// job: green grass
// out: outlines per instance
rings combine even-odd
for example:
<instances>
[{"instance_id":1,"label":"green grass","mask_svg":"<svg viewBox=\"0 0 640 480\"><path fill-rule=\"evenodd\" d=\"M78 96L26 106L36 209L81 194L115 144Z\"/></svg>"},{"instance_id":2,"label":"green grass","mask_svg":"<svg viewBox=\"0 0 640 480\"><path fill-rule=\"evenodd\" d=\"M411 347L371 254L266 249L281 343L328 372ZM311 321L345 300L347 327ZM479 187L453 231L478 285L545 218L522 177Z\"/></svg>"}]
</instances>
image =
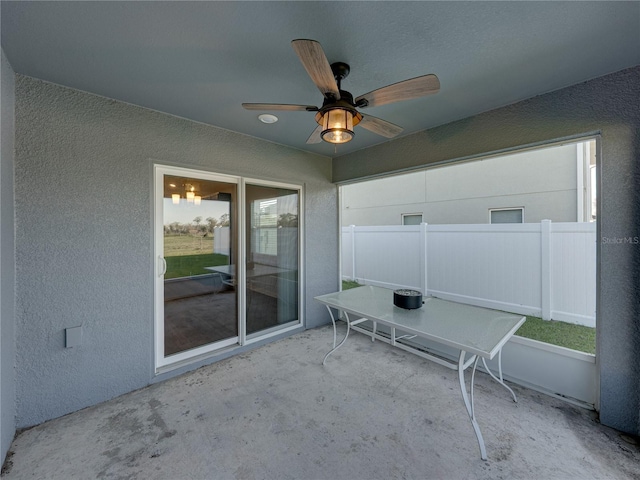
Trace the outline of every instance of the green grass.
<instances>
[{"instance_id":1,"label":"green grass","mask_svg":"<svg viewBox=\"0 0 640 480\"><path fill-rule=\"evenodd\" d=\"M516 335L588 353L595 354L596 333L594 328L557 321L547 321L537 317L527 316L527 319L517 332Z\"/></svg>"},{"instance_id":2,"label":"green grass","mask_svg":"<svg viewBox=\"0 0 640 480\"><path fill-rule=\"evenodd\" d=\"M546 321L536 317L528 316L525 322L516 333L519 336L588 353L595 354L595 345L596 341L594 328L557 321ZM360 286L356 281L342 281L342 289L346 290Z\"/></svg>"},{"instance_id":3,"label":"green grass","mask_svg":"<svg viewBox=\"0 0 640 480\"><path fill-rule=\"evenodd\" d=\"M167 270L163 278L167 279L185 277L210 273L204 267L229 264L229 260L227 255L209 253L213 251L213 237L209 235L206 237L183 234L185 235L170 234L164 236L164 249L165 259L167 263Z\"/></svg>"},{"instance_id":4,"label":"green grass","mask_svg":"<svg viewBox=\"0 0 640 480\"><path fill-rule=\"evenodd\" d=\"M342 290L347 290L353 288L359 287L361 285L354 281L342 281Z\"/></svg>"},{"instance_id":5,"label":"green grass","mask_svg":"<svg viewBox=\"0 0 640 480\"><path fill-rule=\"evenodd\" d=\"M206 267L221 265L225 265L229 263L228 256L226 255L209 253L211 254L186 255L170 256L165 257L167 265L167 270L164 276L165 279L177 278L210 273L210 271L203 269Z\"/></svg>"}]
</instances>

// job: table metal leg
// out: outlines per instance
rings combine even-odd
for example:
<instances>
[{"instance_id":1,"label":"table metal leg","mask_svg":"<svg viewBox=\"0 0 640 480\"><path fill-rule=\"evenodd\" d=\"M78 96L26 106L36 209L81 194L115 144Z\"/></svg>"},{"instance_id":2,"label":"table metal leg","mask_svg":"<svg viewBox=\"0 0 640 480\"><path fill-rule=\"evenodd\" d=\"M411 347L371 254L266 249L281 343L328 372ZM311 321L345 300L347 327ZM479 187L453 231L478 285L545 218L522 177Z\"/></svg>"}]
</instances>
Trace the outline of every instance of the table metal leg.
<instances>
[{"instance_id":1,"label":"table metal leg","mask_svg":"<svg viewBox=\"0 0 640 480\"><path fill-rule=\"evenodd\" d=\"M480 450L482 460L486 460L487 458L485 446L483 438L478 424L475 417L474 404L474 399L473 395L474 391L474 383L475 373L479 357L475 356L474 357L470 386L470 396L467 392L464 376L465 369L464 362L466 352L461 350L458 365L458 373L461 391L464 403L477 438Z\"/></svg>"},{"instance_id":2,"label":"table metal leg","mask_svg":"<svg viewBox=\"0 0 640 480\"><path fill-rule=\"evenodd\" d=\"M322 363L324 365L328 357L347 341L350 330L350 326L351 322L350 321L347 313L343 312L346 318L347 330L344 338L336 347L337 336L336 323L331 307L327 306L330 314L333 326L333 348L325 356Z\"/></svg>"},{"instance_id":3,"label":"table metal leg","mask_svg":"<svg viewBox=\"0 0 640 480\"><path fill-rule=\"evenodd\" d=\"M498 367L499 377L496 377L491 370L487 366L485 358L481 358L485 369L494 380L500 384L510 392L513 398L514 402L518 402L515 394L511 388L504 383L503 378L502 371L501 358L502 350L500 350L498 354Z\"/></svg>"}]
</instances>

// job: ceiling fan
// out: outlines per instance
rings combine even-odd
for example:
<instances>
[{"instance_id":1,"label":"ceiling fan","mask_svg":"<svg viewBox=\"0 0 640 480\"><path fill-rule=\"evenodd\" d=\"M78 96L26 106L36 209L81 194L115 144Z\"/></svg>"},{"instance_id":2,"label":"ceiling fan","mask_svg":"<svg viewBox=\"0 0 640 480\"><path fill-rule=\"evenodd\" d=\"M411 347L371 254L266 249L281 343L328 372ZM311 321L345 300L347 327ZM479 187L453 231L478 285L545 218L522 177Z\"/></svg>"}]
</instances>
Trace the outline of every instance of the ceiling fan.
<instances>
[{"instance_id":1,"label":"ceiling fan","mask_svg":"<svg viewBox=\"0 0 640 480\"><path fill-rule=\"evenodd\" d=\"M410 79L380 88L354 98L350 92L341 89L341 83L349 74L350 66L344 62L329 63L319 42L305 39L292 40L292 46L310 77L324 96L322 107L310 105L251 103L242 103L243 107L248 110L264 110L301 111L317 112L315 118L318 126L307 140L308 144L318 143L322 140L337 144L349 142L354 136L353 128L357 125L387 138L393 138L402 132L402 128L384 120L368 115L363 115L357 110L421 97L438 92L441 85L436 75L430 74Z\"/></svg>"}]
</instances>

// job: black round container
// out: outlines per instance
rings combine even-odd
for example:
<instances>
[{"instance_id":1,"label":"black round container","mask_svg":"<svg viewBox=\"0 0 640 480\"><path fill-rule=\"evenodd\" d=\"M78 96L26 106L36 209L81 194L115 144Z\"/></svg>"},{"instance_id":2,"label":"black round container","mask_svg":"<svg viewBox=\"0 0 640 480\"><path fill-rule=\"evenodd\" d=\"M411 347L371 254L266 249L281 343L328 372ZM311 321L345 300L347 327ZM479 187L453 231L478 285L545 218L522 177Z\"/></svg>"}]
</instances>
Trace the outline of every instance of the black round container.
<instances>
[{"instance_id":1,"label":"black round container","mask_svg":"<svg viewBox=\"0 0 640 480\"><path fill-rule=\"evenodd\" d=\"M423 303L422 298L421 292L415 290L403 289L399 289L394 291L394 305L401 308L406 309L417 309L421 307Z\"/></svg>"}]
</instances>

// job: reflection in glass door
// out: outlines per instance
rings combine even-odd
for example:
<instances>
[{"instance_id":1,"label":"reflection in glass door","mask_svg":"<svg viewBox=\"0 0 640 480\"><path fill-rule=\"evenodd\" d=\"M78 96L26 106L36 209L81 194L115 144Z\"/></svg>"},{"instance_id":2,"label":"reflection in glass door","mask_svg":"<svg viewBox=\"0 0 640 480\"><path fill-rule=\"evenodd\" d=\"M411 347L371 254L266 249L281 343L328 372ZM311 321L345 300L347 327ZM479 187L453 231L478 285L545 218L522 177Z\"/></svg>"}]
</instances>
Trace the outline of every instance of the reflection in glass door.
<instances>
[{"instance_id":1,"label":"reflection in glass door","mask_svg":"<svg viewBox=\"0 0 640 480\"><path fill-rule=\"evenodd\" d=\"M236 254L234 246L237 184L220 181L211 175L193 173L193 177L175 174L168 168L162 175L162 249L162 259L164 273L162 287L162 326L157 334L162 334L158 347L163 356L159 363L170 363L186 352L191 356L198 353L197 349L224 346L238 342L238 303L232 268Z\"/></svg>"},{"instance_id":2,"label":"reflection in glass door","mask_svg":"<svg viewBox=\"0 0 640 480\"><path fill-rule=\"evenodd\" d=\"M300 305L300 222L301 200L300 187L203 172L181 168L155 165L155 346L156 372L186 362L190 359L211 355L223 348L244 345L272 335L299 328L301 324Z\"/></svg>"},{"instance_id":3,"label":"reflection in glass door","mask_svg":"<svg viewBox=\"0 0 640 480\"><path fill-rule=\"evenodd\" d=\"M259 185L245 184L245 194L246 274L245 278L246 298L246 335L280 329L283 325L298 322L299 288L298 284L299 272L299 196L297 190Z\"/></svg>"}]
</instances>

